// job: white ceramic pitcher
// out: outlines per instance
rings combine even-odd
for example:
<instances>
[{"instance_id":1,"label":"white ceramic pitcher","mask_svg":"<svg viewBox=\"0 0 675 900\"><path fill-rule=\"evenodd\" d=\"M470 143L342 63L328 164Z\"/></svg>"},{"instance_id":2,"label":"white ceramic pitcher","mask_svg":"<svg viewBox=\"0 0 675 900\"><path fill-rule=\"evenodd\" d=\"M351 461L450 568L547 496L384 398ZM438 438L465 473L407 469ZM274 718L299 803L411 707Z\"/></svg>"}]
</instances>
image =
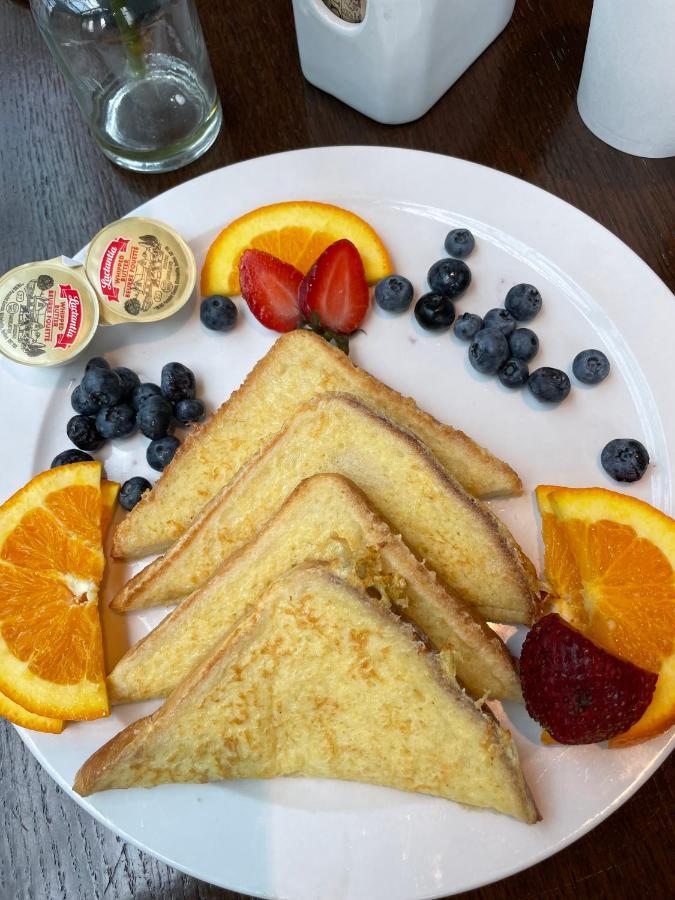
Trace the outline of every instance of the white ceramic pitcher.
<instances>
[{"instance_id":1,"label":"white ceramic pitcher","mask_svg":"<svg viewBox=\"0 0 675 900\"><path fill-rule=\"evenodd\" d=\"M292 0L302 71L308 81L379 122L393 124L411 121L423 115L448 89L506 26L512 14L516 0L366 0L364 20L357 23L346 22L329 10L322 0Z\"/></svg>"}]
</instances>

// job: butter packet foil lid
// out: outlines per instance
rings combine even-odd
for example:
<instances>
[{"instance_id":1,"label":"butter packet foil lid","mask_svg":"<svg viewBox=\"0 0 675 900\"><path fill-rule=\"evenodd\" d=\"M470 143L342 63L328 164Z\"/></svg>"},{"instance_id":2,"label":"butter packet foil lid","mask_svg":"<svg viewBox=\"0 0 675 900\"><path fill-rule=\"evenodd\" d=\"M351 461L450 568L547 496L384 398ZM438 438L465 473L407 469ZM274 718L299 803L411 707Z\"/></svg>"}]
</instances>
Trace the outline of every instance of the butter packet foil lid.
<instances>
[{"instance_id":1,"label":"butter packet foil lid","mask_svg":"<svg viewBox=\"0 0 675 900\"><path fill-rule=\"evenodd\" d=\"M96 330L99 320L99 309L96 295L81 269L72 268L62 264L60 258L52 260L28 263L13 269L0 278L0 353L14 362L30 366L44 367L61 365L74 358L88 345Z\"/></svg>"},{"instance_id":2,"label":"butter packet foil lid","mask_svg":"<svg viewBox=\"0 0 675 900\"><path fill-rule=\"evenodd\" d=\"M179 234L165 224L143 217L131 217L109 224L93 238L88 250L85 263L86 273L98 296L102 324L118 324L126 322L144 323L158 321L174 314L185 304L192 294L196 281L196 266L193 253Z\"/></svg>"}]
</instances>

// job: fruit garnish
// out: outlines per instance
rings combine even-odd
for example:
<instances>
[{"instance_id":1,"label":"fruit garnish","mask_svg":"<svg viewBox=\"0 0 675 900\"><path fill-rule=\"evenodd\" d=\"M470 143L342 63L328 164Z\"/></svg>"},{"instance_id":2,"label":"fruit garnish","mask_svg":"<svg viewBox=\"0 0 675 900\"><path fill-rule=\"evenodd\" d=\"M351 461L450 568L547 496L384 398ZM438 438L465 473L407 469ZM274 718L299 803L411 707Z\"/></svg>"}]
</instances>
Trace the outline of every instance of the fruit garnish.
<instances>
[{"instance_id":1,"label":"fruit garnish","mask_svg":"<svg viewBox=\"0 0 675 900\"><path fill-rule=\"evenodd\" d=\"M0 692L0 715L15 724L25 728L42 732L58 734L63 730L64 724L63 720L40 715L29 711ZM102 479L100 484L101 500L101 534L105 538L114 512L115 505L120 489L120 484Z\"/></svg>"},{"instance_id":2,"label":"fruit garnish","mask_svg":"<svg viewBox=\"0 0 675 900\"><path fill-rule=\"evenodd\" d=\"M507 340L514 331L516 327L516 321L512 315L505 309L501 308L492 308L483 316L483 328L495 328L503 333Z\"/></svg>"},{"instance_id":3,"label":"fruit garnish","mask_svg":"<svg viewBox=\"0 0 675 900\"><path fill-rule=\"evenodd\" d=\"M554 613L544 616L529 631L522 648L520 660L520 674L526 708L531 716L542 725L556 742L564 744L583 744L604 741L625 731L641 718L651 701L657 678L655 674L621 660L598 647Z\"/></svg>"},{"instance_id":4,"label":"fruit garnish","mask_svg":"<svg viewBox=\"0 0 675 900\"><path fill-rule=\"evenodd\" d=\"M650 461L649 453L642 443L634 439L628 438L617 438L608 442L601 452L601 464L604 470L615 480L620 482L631 483L639 480L646 471Z\"/></svg>"},{"instance_id":5,"label":"fruit garnish","mask_svg":"<svg viewBox=\"0 0 675 900\"><path fill-rule=\"evenodd\" d=\"M417 322L424 330L435 331L443 331L450 327L455 318L455 307L450 297L444 294L431 291L422 295L417 301L414 308L414 315Z\"/></svg>"},{"instance_id":6,"label":"fruit garnish","mask_svg":"<svg viewBox=\"0 0 675 900\"><path fill-rule=\"evenodd\" d=\"M526 363L519 359L509 358L500 368L497 374L501 384L510 389L517 389L522 387L527 383L529 376L529 369Z\"/></svg>"},{"instance_id":7,"label":"fruit garnish","mask_svg":"<svg viewBox=\"0 0 675 900\"><path fill-rule=\"evenodd\" d=\"M469 361L473 368L480 373L489 375L496 374L509 357L509 350L507 338L499 329L491 328L482 328L476 335L469 347L468 356Z\"/></svg>"},{"instance_id":8,"label":"fruit garnish","mask_svg":"<svg viewBox=\"0 0 675 900\"><path fill-rule=\"evenodd\" d=\"M445 238L444 245L445 249L449 256L463 259L469 256L475 248L475 239L472 233L468 229L458 228L450 231Z\"/></svg>"},{"instance_id":9,"label":"fruit garnish","mask_svg":"<svg viewBox=\"0 0 675 900\"><path fill-rule=\"evenodd\" d=\"M200 306L200 320L207 329L215 331L228 332L235 327L238 313L237 308L230 297L216 294L202 299Z\"/></svg>"},{"instance_id":10,"label":"fruit garnish","mask_svg":"<svg viewBox=\"0 0 675 900\"><path fill-rule=\"evenodd\" d=\"M13 702L38 715L61 719L92 719L108 714L100 624L98 614L98 590L105 563L102 547L102 499L99 463L87 462L58 467L38 475L0 507L0 690ZM116 490L106 488L106 497Z\"/></svg>"},{"instance_id":11,"label":"fruit garnish","mask_svg":"<svg viewBox=\"0 0 675 900\"><path fill-rule=\"evenodd\" d=\"M511 357L526 362L531 361L537 353L539 348L539 340L536 334L531 329L524 327L519 327L514 330L508 338L509 348Z\"/></svg>"},{"instance_id":12,"label":"fruit garnish","mask_svg":"<svg viewBox=\"0 0 675 900\"><path fill-rule=\"evenodd\" d=\"M478 315L466 312L464 312L456 319L454 327L454 333L461 341L472 341L478 333L483 327L483 319Z\"/></svg>"},{"instance_id":13,"label":"fruit garnish","mask_svg":"<svg viewBox=\"0 0 675 900\"><path fill-rule=\"evenodd\" d=\"M525 283L521 283L512 287L507 294L504 303L505 307L515 319L521 322L528 321L536 316L541 309L542 305L542 298L538 289L532 285Z\"/></svg>"},{"instance_id":14,"label":"fruit garnish","mask_svg":"<svg viewBox=\"0 0 675 900\"><path fill-rule=\"evenodd\" d=\"M201 295L240 293L239 260L246 249L262 250L291 265L304 275L326 248L340 238L347 238L354 243L362 257L368 282L373 283L392 272L389 256L380 238L370 225L354 213L333 205L310 201L290 201L257 208L229 224L217 237L209 248L201 276Z\"/></svg>"},{"instance_id":15,"label":"fruit garnish","mask_svg":"<svg viewBox=\"0 0 675 900\"><path fill-rule=\"evenodd\" d=\"M62 719L46 717L32 713L13 701L0 691L0 716L16 725L33 730L48 733L58 734L63 731L64 723Z\"/></svg>"},{"instance_id":16,"label":"fruit garnish","mask_svg":"<svg viewBox=\"0 0 675 900\"><path fill-rule=\"evenodd\" d=\"M121 489L119 483L103 479L100 481L101 503L101 532L102 540L105 540L114 512L116 503Z\"/></svg>"},{"instance_id":17,"label":"fruit garnish","mask_svg":"<svg viewBox=\"0 0 675 900\"><path fill-rule=\"evenodd\" d=\"M542 520L542 533L545 551L545 575L550 593L548 607L559 614L596 645L619 658L658 675L653 700L640 720L627 733L613 739L609 746L618 746L647 739L661 733L675 723L675 520L636 498L600 488L566 488L540 485L536 492Z\"/></svg>"},{"instance_id":18,"label":"fruit garnish","mask_svg":"<svg viewBox=\"0 0 675 900\"><path fill-rule=\"evenodd\" d=\"M330 245L318 258L300 284L299 295L300 310L307 321L311 322L314 313L325 329L338 334L349 334L359 328L368 310L369 297L363 262L355 245L347 239L341 239Z\"/></svg>"},{"instance_id":19,"label":"fruit garnish","mask_svg":"<svg viewBox=\"0 0 675 900\"><path fill-rule=\"evenodd\" d=\"M606 355L601 351L593 349L580 351L575 357L572 366L573 373L576 378L583 383L593 385L600 383L609 375L610 369L610 364Z\"/></svg>"},{"instance_id":20,"label":"fruit garnish","mask_svg":"<svg viewBox=\"0 0 675 900\"><path fill-rule=\"evenodd\" d=\"M303 279L302 273L291 265L266 252L258 250L246 250L241 257L239 265L242 295L254 316L265 326L279 332L288 332L300 326L302 319L298 296L300 285Z\"/></svg>"},{"instance_id":21,"label":"fruit garnish","mask_svg":"<svg viewBox=\"0 0 675 900\"><path fill-rule=\"evenodd\" d=\"M458 299L470 285L472 277L470 268L462 260L451 258L444 258L435 262L428 271L427 280L430 291L442 294L452 299Z\"/></svg>"},{"instance_id":22,"label":"fruit garnish","mask_svg":"<svg viewBox=\"0 0 675 900\"><path fill-rule=\"evenodd\" d=\"M389 312L399 313L408 309L413 299L413 286L409 279L400 275L393 274L382 279L376 284L373 296L375 303L383 309Z\"/></svg>"},{"instance_id":23,"label":"fruit garnish","mask_svg":"<svg viewBox=\"0 0 675 900\"><path fill-rule=\"evenodd\" d=\"M558 403L563 401L569 394L571 387L570 379L565 372L553 367L544 366L533 371L528 381L528 387L535 398L542 403Z\"/></svg>"}]
</instances>

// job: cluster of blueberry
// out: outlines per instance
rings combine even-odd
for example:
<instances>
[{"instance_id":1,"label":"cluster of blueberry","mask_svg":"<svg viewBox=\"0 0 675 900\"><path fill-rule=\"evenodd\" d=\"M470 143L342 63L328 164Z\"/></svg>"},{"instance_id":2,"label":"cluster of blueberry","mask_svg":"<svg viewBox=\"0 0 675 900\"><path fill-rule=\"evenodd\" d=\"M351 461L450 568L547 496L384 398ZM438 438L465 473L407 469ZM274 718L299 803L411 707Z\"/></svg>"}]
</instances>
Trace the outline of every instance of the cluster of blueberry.
<instances>
[{"instance_id":1,"label":"cluster of blueberry","mask_svg":"<svg viewBox=\"0 0 675 900\"><path fill-rule=\"evenodd\" d=\"M71 404L76 413L68 422L66 428L68 437L78 449L70 449L58 454L52 462L51 467L93 459L87 451L99 450L106 441L131 436L138 428L150 441L146 453L147 463L157 471L162 471L172 459L180 444L179 438L168 432L173 424L188 425L203 419L205 411L204 403L196 397L196 383L194 374L189 368L178 362L167 363L162 369L160 385L148 382L142 384L137 374L127 367L112 368L103 357L95 357L87 363L82 381L71 394ZM126 509L130 509L139 501L142 494L151 488L150 481L141 477L134 477L125 482L120 493L120 503Z\"/></svg>"},{"instance_id":2,"label":"cluster of blueberry","mask_svg":"<svg viewBox=\"0 0 675 900\"><path fill-rule=\"evenodd\" d=\"M505 387L515 389L526 386L534 397L542 403L559 403L567 397L571 388L570 378L563 370L543 365L530 373L528 364L538 352L539 341L535 331L520 325L534 318L542 307L542 296L534 285L523 283L514 286L507 293L503 307L489 310L484 317L466 311L456 319L455 302L471 284L471 272L464 260L475 248L475 239L468 229L455 229L449 232L445 240L445 249L449 256L434 263L428 271L427 280L430 291L419 298L414 308L414 315L420 326L431 331L447 330L454 322L454 334L461 340L469 343L468 358L473 368L482 374L496 375ZM649 455L641 443L632 439L616 439L608 443L601 454L601 463L610 476L619 481L636 481L643 475L649 462ZM381 308L393 312L402 312L408 309L413 299L413 287L408 279L399 275L390 275L375 286L374 299ZM590 349L579 352L572 363L573 375L581 382L588 385L597 385L609 375L610 362L601 350Z\"/></svg>"}]
</instances>

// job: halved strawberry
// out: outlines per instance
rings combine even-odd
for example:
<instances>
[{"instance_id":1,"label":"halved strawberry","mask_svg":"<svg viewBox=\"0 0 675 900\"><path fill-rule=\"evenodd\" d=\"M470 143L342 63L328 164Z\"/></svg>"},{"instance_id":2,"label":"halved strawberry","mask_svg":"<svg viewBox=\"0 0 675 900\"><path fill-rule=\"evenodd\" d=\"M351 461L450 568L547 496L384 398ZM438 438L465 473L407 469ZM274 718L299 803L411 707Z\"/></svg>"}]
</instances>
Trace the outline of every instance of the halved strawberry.
<instances>
[{"instance_id":1,"label":"halved strawberry","mask_svg":"<svg viewBox=\"0 0 675 900\"><path fill-rule=\"evenodd\" d=\"M354 331L361 325L369 306L369 297L363 262L357 249L349 240L343 239L331 244L318 258L300 285L300 307L306 319L311 322L315 312L323 328L337 333L348 334Z\"/></svg>"},{"instance_id":2,"label":"halved strawberry","mask_svg":"<svg viewBox=\"0 0 675 900\"><path fill-rule=\"evenodd\" d=\"M529 632L522 647L520 661L520 677L527 711L548 733L556 742L564 744L583 744L604 741L624 732L640 719L650 703L655 689L657 675L617 658L596 646L557 614L548 614L538 621Z\"/></svg>"},{"instance_id":3,"label":"halved strawberry","mask_svg":"<svg viewBox=\"0 0 675 900\"><path fill-rule=\"evenodd\" d=\"M302 320L298 297L299 289L303 276L301 272L291 265L282 261L270 254L259 250L248 249L242 254L239 264L239 275L242 295L254 316L265 326L279 332L288 332L298 327Z\"/></svg>"}]
</instances>

